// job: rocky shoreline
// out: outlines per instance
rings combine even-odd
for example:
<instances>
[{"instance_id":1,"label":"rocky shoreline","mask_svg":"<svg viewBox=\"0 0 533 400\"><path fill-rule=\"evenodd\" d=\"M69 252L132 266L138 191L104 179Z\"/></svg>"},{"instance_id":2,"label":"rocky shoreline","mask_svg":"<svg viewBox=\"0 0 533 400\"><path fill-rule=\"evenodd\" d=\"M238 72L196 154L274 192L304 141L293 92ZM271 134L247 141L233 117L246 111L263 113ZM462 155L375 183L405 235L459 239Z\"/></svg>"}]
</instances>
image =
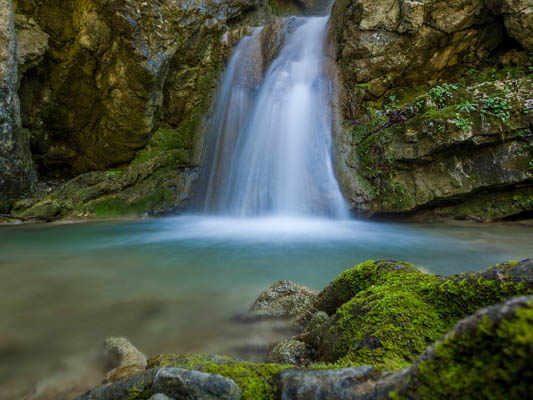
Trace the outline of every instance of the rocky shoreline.
<instances>
[{"instance_id":1,"label":"rocky shoreline","mask_svg":"<svg viewBox=\"0 0 533 400\"><path fill-rule=\"evenodd\" d=\"M277 344L271 351L264 363L253 363L219 355L191 354L163 354L147 358L124 338L107 339L105 348L112 369L107 375L103 385L79 396L77 400L146 399L156 400L169 399L407 399L491 398L525 399L533 389L533 259L500 264L482 271L445 277L424 273L410 264L388 260L368 261L346 271L321 291L317 292L290 281L278 281L260 295L250 310L250 318L284 318L299 332L292 338Z\"/></svg>"}]
</instances>

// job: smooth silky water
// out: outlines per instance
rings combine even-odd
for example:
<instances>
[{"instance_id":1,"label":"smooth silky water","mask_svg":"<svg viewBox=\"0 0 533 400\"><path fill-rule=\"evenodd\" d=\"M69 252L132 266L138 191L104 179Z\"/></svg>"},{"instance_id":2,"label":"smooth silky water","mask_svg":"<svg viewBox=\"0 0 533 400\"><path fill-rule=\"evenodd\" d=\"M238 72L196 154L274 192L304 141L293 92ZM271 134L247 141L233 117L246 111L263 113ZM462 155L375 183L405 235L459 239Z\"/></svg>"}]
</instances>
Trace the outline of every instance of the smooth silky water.
<instances>
[{"instance_id":1,"label":"smooth silky water","mask_svg":"<svg viewBox=\"0 0 533 400\"><path fill-rule=\"evenodd\" d=\"M349 219L332 167L328 83L321 72L324 57L322 49L327 17L293 19L283 49L265 72L258 65L260 27L238 44L227 68L209 128L205 163L197 194L197 215L135 221L53 225L0 226L0 399L26 398L36 386L38 393L56 388L62 393L38 398L73 399L83 389L98 384L105 373L100 360L103 340L110 336L125 336L149 355L165 352L207 352L229 354L258 362L265 355L268 344L290 335L284 326L273 322L252 323L235 316L244 315L259 293L277 280L292 280L319 290L346 269L368 259L386 258L411 262L433 273L445 275L480 269L510 259L518 260L531 256L532 226L516 224L470 224L406 225L364 222Z\"/></svg>"}]
</instances>

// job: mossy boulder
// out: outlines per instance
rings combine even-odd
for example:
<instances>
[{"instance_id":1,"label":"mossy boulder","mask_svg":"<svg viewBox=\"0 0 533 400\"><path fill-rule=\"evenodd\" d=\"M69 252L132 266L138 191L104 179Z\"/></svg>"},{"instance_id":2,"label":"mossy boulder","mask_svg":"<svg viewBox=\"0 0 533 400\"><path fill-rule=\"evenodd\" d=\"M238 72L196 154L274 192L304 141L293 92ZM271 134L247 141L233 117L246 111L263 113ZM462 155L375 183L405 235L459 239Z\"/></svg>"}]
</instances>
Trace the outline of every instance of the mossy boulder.
<instances>
[{"instance_id":1,"label":"mossy boulder","mask_svg":"<svg viewBox=\"0 0 533 400\"><path fill-rule=\"evenodd\" d=\"M370 365L391 370L402 368L413 362L427 347L450 329L461 319L482 307L497 303L509 297L533 292L533 261L527 260L517 264L513 262L502 264L482 272L449 277L441 277L424 273L407 264L387 261L368 261L344 273L324 291L322 298L329 300L316 304L334 313L321 327L302 335L298 339L313 346L318 360L329 362L347 362L357 365Z\"/></svg>"},{"instance_id":2,"label":"mossy boulder","mask_svg":"<svg viewBox=\"0 0 533 400\"><path fill-rule=\"evenodd\" d=\"M203 355L195 355L191 354L181 355L164 354L155 357L148 360L148 368L166 367L177 368L182 368L216 374L232 379L242 389L242 400L267 400L274 399L274 391L271 385L271 379L274 374L284 369L290 368L290 366L277 364L266 364L241 361L225 356Z\"/></svg>"},{"instance_id":3,"label":"mossy boulder","mask_svg":"<svg viewBox=\"0 0 533 400\"><path fill-rule=\"evenodd\" d=\"M390 399L443 399L458 398L481 399L524 399L529 397L533 390L533 296L524 296L510 299L500 304L488 307L461 321L440 340L423 353L406 373L402 384L391 393Z\"/></svg>"}]
</instances>

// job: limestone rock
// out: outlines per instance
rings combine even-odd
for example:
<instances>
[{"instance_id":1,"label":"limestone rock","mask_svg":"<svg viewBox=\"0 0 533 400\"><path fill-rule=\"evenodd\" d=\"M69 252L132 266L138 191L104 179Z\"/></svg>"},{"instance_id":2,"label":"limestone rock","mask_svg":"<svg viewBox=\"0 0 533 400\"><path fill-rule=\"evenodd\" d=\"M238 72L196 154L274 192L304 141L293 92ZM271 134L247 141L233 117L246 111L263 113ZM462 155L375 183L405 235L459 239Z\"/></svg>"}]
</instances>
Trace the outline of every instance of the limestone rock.
<instances>
[{"instance_id":1,"label":"limestone rock","mask_svg":"<svg viewBox=\"0 0 533 400\"><path fill-rule=\"evenodd\" d=\"M0 213L8 212L14 200L25 194L31 194L34 188L36 177L29 147L29 135L22 130L20 117L19 100L17 93L17 74L16 39L14 25L14 12L11 0L0 0L0 7Z\"/></svg>"},{"instance_id":2,"label":"limestone rock","mask_svg":"<svg viewBox=\"0 0 533 400\"><path fill-rule=\"evenodd\" d=\"M142 353L125 338L121 337L116 338L108 338L105 342L105 354L109 364L113 369L107 373L104 383L117 381L128 377L146 369L147 361L146 356Z\"/></svg>"},{"instance_id":3,"label":"limestone rock","mask_svg":"<svg viewBox=\"0 0 533 400\"><path fill-rule=\"evenodd\" d=\"M266 361L269 363L288 364L299 366L310 364L313 358L313 350L309 345L293 339L290 339L279 343L272 349L268 356Z\"/></svg>"},{"instance_id":4,"label":"limestone rock","mask_svg":"<svg viewBox=\"0 0 533 400\"><path fill-rule=\"evenodd\" d=\"M15 17L16 38L17 46L17 56L19 80L25 71L39 64L43 59L45 54L48 49L48 43L49 35L42 31L42 30L33 18L18 13Z\"/></svg>"},{"instance_id":5,"label":"limestone rock","mask_svg":"<svg viewBox=\"0 0 533 400\"><path fill-rule=\"evenodd\" d=\"M22 79L20 91L24 126L32 131L36 158L42 170L51 176L71 177L87 171L113 168L132 161L139 150L146 146L155 131L163 125L169 129L181 128L193 142L201 127L203 117L209 105L228 50L220 40L230 26L250 17L253 11L264 8L264 4L256 0L251 1L233 0L221 2L209 0L190 3L174 0L108 2L97 0L77 0L73 1L47 1L37 6L31 2L20 2L18 11L31 23L35 22L49 39L50 48L41 63ZM21 42L30 32L35 38L37 30L20 29Z\"/></svg>"},{"instance_id":6,"label":"limestone rock","mask_svg":"<svg viewBox=\"0 0 533 400\"><path fill-rule=\"evenodd\" d=\"M250 311L257 315L269 317L294 317L299 315L305 311L310 305L317 293L315 290L309 288L290 281L278 281L269 288L262 292L251 307Z\"/></svg>"}]
</instances>

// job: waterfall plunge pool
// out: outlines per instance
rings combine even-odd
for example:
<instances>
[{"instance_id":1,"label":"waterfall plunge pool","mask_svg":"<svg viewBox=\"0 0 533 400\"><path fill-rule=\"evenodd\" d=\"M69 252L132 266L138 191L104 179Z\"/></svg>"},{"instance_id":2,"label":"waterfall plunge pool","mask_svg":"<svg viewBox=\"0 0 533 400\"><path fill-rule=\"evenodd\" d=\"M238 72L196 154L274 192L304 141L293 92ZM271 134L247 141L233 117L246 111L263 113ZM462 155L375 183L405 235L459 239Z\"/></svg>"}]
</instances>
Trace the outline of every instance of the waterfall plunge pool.
<instances>
[{"instance_id":1,"label":"waterfall plunge pool","mask_svg":"<svg viewBox=\"0 0 533 400\"><path fill-rule=\"evenodd\" d=\"M35 385L58 384L65 388L74 385L70 394L53 398L73 398L82 388L98 384L104 373L98 361L104 338L123 334L149 355L165 352L218 352L258 361L263 345L287 335L276 327L246 324L232 320L233 316L246 312L261 291L277 280L289 280L320 289L346 269L368 259L385 258L411 262L431 272L444 275L477 270L511 259L518 260L532 256L533 227L515 223L477 224L467 223L445 224L396 224L311 218L251 218L241 219L205 216L183 216L171 218L116 222L94 222L79 224L0 226L0 349L1 399L23 398Z\"/></svg>"}]
</instances>

